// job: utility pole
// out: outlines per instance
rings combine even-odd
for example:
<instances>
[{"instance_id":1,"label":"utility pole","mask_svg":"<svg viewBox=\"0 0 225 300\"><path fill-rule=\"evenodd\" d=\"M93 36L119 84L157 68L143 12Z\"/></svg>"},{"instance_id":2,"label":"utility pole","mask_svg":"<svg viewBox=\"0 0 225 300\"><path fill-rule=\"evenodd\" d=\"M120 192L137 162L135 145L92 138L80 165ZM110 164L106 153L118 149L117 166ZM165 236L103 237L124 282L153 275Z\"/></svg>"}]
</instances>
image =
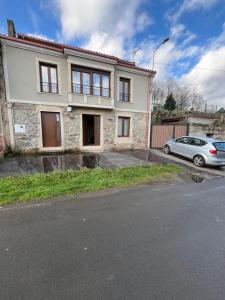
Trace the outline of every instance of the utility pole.
<instances>
[{"instance_id":1,"label":"utility pole","mask_svg":"<svg viewBox=\"0 0 225 300\"><path fill-rule=\"evenodd\" d=\"M150 144L151 126L151 109L153 101L153 97L152 99L153 93L153 77L152 77L149 84L151 85L150 87L149 94L150 92L148 107L148 130L147 143L147 147L145 148L149 149L150 148ZM167 37L154 49L152 57L152 71L154 71L155 63L155 55L158 49L170 40L170 39L171 38Z\"/></svg>"}]
</instances>

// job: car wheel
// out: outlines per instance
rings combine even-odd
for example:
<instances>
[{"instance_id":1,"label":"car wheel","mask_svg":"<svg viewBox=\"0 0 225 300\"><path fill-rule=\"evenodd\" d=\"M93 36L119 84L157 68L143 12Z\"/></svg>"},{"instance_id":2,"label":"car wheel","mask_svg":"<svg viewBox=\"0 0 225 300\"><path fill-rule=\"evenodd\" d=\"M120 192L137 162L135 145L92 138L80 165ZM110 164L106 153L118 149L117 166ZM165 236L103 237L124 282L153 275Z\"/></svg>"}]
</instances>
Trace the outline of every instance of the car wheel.
<instances>
[{"instance_id":1,"label":"car wheel","mask_svg":"<svg viewBox=\"0 0 225 300\"><path fill-rule=\"evenodd\" d=\"M165 145L164 150L164 151L166 154L170 154L171 152L169 145Z\"/></svg>"},{"instance_id":2,"label":"car wheel","mask_svg":"<svg viewBox=\"0 0 225 300\"><path fill-rule=\"evenodd\" d=\"M203 167L205 165L205 161L203 157L200 155L196 155L193 160L194 165L198 167Z\"/></svg>"}]
</instances>

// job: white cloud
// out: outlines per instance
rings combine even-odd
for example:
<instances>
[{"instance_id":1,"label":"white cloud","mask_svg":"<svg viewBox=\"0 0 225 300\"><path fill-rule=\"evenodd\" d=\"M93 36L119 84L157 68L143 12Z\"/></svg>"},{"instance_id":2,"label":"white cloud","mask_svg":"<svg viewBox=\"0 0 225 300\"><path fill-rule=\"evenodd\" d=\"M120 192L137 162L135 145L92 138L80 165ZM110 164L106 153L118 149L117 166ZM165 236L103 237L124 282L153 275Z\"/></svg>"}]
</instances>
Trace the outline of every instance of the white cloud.
<instances>
[{"instance_id":1,"label":"white cloud","mask_svg":"<svg viewBox=\"0 0 225 300\"><path fill-rule=\"evenodd\" d=\"M225 24L223 26L221 34L217 37L211 40L209 44L205 48L197 64L193 67L191 71L180 78L180 81L184 84L188 85L193 86L198 89L198 90L210 104L218 104L225 107L225 92L224 88L225 72L225 48L224 44L225 40Z\"/></svg>"},{"instance_id":2,"label":"white cloud","mask_svg":"<svg viewBox=\"0 0 225 300\"><path fill-rule=\"evenodd\" d=\"M186 29L186 27L182 24L176 24L172 26L170 30L170 34L171 38L175 41L178 41L179 39L179 44L182 44L183 48L186 44L187 45L195 39L197 38L197 35Z\"/></svg>"},{"instance_id":3,"label":"white cloud","mask_svg":"<svg viewBox=\"0 0 225 300\"><path fill-rule=\"evenodd\" d=\"M127 47L135 33L143 30L152 23L151 18L144 12L139 13L138 9L144 0L94 0L84 0L80 1L68 0L51 0L57 5L61 23L61 40L68 41L81 38L85 40L84 45L82 46L98 51L119 56L124 56Z\"/></svg>"},{"instance_id":4,"label":"white cloud","mask_svg":"<svg viewBox=\"0 0 225 300\"><path fill-rule=\"evenodd\" d=\"M136 22L136 27L138 31L142 31L148 26L153 24L154 23L152 19L151 19L149 15L144 12L139 15L138 16Z\"/></svg>"},{"instance_id":5,"label":"white cloud","mask_svg":"<svg viewBox=\"0 0 225 300\"><path fill-rule=\"evenodd\" d=\"M177 24L173 26L172 25L171 32L171 37L176 38L178 38L182 36L185 31L185 26L182 24Z\"/></svg>"},{"instance_id":6,"label":"white cloud","mask_svg":"<svg viewBox=\"0 0 225 300\"><path fill-rule=\"evenodd\" d=\"M90 39L84 46L84 48L102 52L104 53L111 54L121 57L121 58L125 56L125 51L123 41L123 37L121 36L117 36L116 38L107 33L101 32L96 32L91 35Z\"/></svg>"},{"instance_id":7,"label":"white cloud","mask_svg":"<svg viewBox=\"0 0 225 300\"><path fill-rule=\"evenodd\" d=\"M176 10L172 15L168 15L168 19L174 22L175 22L185 13L189 11L191 11L201 9L209 9L221 0L184 0L180 6Z\"/></svg>"},{"instance_id":8,"label":"white cloud","mask_svg":"<svg viewBox=\"0 0 225 300\"><path fill-rule=\"evenodd\" d=\"M203 50L202 48L191 43L196 37L196 35L186 29L186 27L182 24L177 24L171 28L170 41L163 45L156 51L155 56L155 63L154 68L157 72L157 79L161 80L170 77L174 77L174 66L178 65L176 70L181 69L184 73L189 67L191 58L200 56ZM141 65L147 68L152 68L152 62L153 58L152 56L154 49L163 41L161 40L156 41L152 39L147 39L140 44L140 49L136 56L136 60L137 64Z\"/></svg>"},{"instance_id":9,"label":"white cloud","mask_svg":"<svg viewBox=\"0 0 225 300\"><path fill-rule=\"evenodd\" d=\"M198 90L210 104L218 104L225 107L225 92L224 88L225 70L225 46L218 49L210 50L203 55L199 61L189 73L181 77L180 81L185 85L193 86L198 89Z\"/></svg>"},{"instance_id":10,"label":"white cloud","mask_svg":"<svg viewBox=\"0 0 225 300\"><path fill-rule=\"evenodd\" d=\"M46 35L40 34L36 32L32 33L27 33L27 35L33 37L41 39L50 41L54 41L54 40L47 37Z\"/></svg>"},{"instance_id":11,"label":"white cloud","mask_svg":"<svg viewBox=\"0 0 225 300\"><path fill-rule=\"evenodd\" d=\"M33 28L36 32L38 30L39 18L37 14L35 12L31 7L29 3L28 6L28 13L33 26Z\"/></svg>"}]
</instances>

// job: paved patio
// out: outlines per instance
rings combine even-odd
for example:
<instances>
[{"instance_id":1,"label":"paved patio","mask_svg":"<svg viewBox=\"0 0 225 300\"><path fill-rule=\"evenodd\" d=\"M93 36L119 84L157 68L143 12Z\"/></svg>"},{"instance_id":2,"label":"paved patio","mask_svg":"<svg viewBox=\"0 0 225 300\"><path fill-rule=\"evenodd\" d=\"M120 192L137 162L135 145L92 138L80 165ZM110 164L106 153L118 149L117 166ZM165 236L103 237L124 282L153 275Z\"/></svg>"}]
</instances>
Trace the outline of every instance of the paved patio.
<instances>
[{"instance_id":1,"label":"paved patio","mask_svg":"<svg viewBox=\"0 0 225 300\"><path fill-rule=\"evenodd\" d=\"M91 153L69 153L63 154L41 155L20 155L11 157L7 157L1 160L0 161L0 177L11 176L22 174L33 174L39 172L50 172L56 170L66 170L70 169L74 170L78 170L83 167L90 168L100 167L105 168L111 167L111 168L135 166L140 165L146 164L150 165L155 163L166 164L169 162L167 159L161 158L159 156L148 151L140 150L131 150L127 151L113 152Z\"/></svg>"}]
</instances>

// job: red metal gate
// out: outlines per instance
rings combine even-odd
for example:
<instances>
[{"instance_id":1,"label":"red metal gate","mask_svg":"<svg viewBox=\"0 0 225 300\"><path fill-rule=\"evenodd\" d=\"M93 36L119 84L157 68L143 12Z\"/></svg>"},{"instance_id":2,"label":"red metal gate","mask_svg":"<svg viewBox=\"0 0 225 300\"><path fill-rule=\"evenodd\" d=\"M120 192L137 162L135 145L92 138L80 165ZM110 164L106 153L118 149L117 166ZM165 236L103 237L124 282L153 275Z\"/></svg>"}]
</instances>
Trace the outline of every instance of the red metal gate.
<instances>
[{"instance_id":1,"label":"red metal gate","mask_svg":"<svg viewBox=\"0 0 225 300\"><path fill-rule=\"evenodd\" d=\"M151 148L163 148L168 139L176 138L182 136L188 135L188 126L186 125L152 125L151 132Z\"/></svg>"}]
</instances>

